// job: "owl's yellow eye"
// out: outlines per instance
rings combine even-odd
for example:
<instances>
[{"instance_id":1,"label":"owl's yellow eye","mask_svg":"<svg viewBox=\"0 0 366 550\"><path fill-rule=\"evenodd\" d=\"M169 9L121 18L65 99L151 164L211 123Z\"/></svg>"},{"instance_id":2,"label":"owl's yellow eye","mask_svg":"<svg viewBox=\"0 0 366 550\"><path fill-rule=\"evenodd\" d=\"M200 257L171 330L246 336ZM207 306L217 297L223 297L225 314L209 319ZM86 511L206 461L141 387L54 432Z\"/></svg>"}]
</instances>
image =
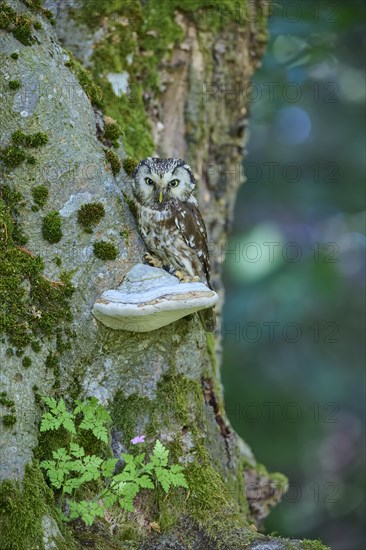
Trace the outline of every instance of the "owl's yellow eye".
<instances>
[{"instance_id":1,"label":"owl's yellow eye","mask_svg":"<svg viewBox=\"0 0 366 550\"><path fill-rule=\"evenodd\" d=\"M145 177L145 180L146 184L152 186L150 185L154 185L154 183L152 179L147 177L146 179Z\"/></svg>"},{"instance_id":2,"label":"owl's yellow eye","mask_svg":"<svg viewBox=\"0 0 366 550\"><path fill-rule=\"evenodd\" d=\"M169 183L169 186L172 187L177 187L179 184L179 180L177 179L173 179L175 180L171 180Z\"/></svg>"}]
</instances>

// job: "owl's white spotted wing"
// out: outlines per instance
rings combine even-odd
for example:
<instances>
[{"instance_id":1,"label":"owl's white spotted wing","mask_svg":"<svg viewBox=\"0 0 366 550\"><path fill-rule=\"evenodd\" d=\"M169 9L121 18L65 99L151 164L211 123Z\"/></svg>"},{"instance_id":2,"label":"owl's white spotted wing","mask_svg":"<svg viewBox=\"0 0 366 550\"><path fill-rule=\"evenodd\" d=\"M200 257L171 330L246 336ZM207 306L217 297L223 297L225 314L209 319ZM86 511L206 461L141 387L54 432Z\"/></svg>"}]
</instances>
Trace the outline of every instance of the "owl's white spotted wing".
<instances>
[{"instance_id":1,"label":"owl's white spotted wing","mask_svg":"<svg viewBox=\"0 0 366 550\"><path fill-rule=\"evenodd\" d=\"M206 279L208 286L212 289L210 282L210 267L206 228L199 210L193 203L186 201L188 202L180 203L176 209L176 221L181 233L181 235L185 242L195 253L197 260Z\"/></svg>"}]
</instances>

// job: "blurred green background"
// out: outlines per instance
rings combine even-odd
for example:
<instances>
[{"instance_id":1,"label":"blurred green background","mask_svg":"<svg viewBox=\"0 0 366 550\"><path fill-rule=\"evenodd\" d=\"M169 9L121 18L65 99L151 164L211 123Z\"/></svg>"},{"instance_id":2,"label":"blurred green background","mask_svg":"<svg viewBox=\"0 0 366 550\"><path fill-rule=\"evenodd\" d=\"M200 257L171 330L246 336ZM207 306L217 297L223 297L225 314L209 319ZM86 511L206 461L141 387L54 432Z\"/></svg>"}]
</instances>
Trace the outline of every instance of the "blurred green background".
<instances>
[{"instance_id":1,"label":"blurred green background","mask_svg":"<svg viewBox=\"0 0 366 550\"><path fill-rule=\"evenodd\" d=\"M365 182L365 1L340 1L284 0L275 2L270 20L270 40L262 66L255 74L251 104L251 133L245 165L247 181L240 191L224 271L226 298L222 328L224 347L223 379L227 412L234 428L252 447L258 461L266 465L269 471L281 471L289 477L291 489L265 522L267 533L276 530L280 535L322 539L334 550L363 550L366 546L364 535L363 420L364 412L365 316Z\"/></svg>"}]
</instances>

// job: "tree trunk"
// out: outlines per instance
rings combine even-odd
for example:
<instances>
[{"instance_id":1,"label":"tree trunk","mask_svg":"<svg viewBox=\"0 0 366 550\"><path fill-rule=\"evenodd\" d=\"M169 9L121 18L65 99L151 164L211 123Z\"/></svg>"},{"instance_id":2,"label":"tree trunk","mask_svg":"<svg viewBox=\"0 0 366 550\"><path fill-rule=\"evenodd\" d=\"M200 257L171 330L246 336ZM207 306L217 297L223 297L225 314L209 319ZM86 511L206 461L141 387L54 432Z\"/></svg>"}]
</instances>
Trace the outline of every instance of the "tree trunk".
<instances>
[{"instance_id":1,"label":"tree trunk","mask_svg":"<svg viewBox=\"0 0 366 550\"><path fill-rule=\"evenodd\" d=\"M56 20L33 0L1 3L0 51L2 64L1 157L2 182L0 218L1 288L1 388L2 396L1 469L2 540L4 549L59 548L206 548L240 549L322 548L320 544L261 536L255 529L284 491L285 479L279 474L270 474L256 462L248 446L234 433L225 416L219 371L220 335L212 339L204 333L196 314L146 334L110 330L91 316L92 305L104 290L116 288L134 264L141 262L145 250L129 207L131 194L130 177L134 162L150 154L187 159L197 176L199 201L208 228L214 285L222 300L221 262L238 186L242 183L241 166L247 134L248 94L251 77L264 51L268 7L266 0L210 2L164 0L97 2L45 2ZM167 497L157 493L153 500L141 493L135 503L135 514L114 511L88 529L78 520L65 529L37 462L46 455L47 443L39 432L40 396L64 397L69 406L76 399L95 395L112 413L111 446L115 454L132 451L131 438L145 433L148 450L158 438L168 447L174 460L184 465L190 493L178 489ZM102 203L106 213L99 223L85 228L78 221L78 209L85 203ZM118 252L115 260L97 258L93 246L97 241L108 241ZM161 533L151 528L157 522ZM90 67L91 77L82 66Z\"/></svg>"}]
</instances>

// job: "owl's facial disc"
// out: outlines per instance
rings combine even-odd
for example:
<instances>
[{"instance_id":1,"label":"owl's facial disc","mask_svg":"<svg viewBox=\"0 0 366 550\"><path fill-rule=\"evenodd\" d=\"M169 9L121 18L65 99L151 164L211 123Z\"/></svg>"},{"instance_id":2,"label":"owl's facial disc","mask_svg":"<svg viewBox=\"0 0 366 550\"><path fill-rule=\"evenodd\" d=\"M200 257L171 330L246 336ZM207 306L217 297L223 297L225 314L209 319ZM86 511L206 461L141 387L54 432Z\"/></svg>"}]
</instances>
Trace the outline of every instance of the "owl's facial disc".
<instances>
[{"instance_id":1,"label":"owl's facial disc","mask_svg":"<svg viewBox=\"0 0 366 550\"><path fill-rule=\"evenodd\" d=\"M195 182L189 166L183 161L179 159L169 159L147 158L139 164L134 176L134 185L133 187L135 195L142 204L154 206L155 205L163 207L167 203L177 200L184 202L190 198L193 192L195 186Z\"/></svg>"}]
</instances>

